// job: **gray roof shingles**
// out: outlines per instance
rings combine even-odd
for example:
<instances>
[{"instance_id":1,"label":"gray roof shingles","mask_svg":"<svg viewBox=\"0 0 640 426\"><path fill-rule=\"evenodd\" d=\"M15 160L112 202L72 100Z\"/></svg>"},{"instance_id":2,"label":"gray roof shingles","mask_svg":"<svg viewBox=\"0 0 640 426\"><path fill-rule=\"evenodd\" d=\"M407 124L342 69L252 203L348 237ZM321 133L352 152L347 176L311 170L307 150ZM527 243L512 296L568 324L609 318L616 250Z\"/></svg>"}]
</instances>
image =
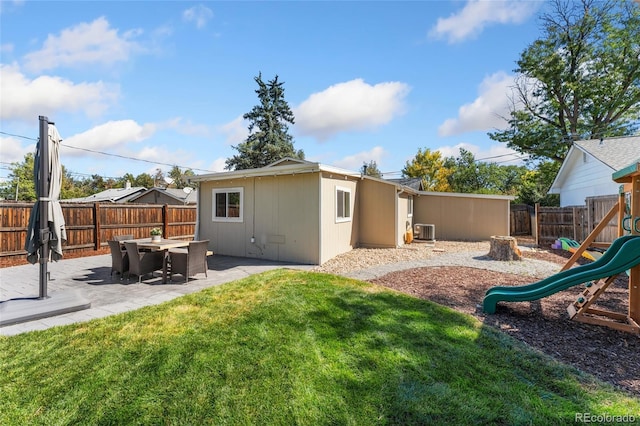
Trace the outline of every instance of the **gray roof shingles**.
<instances>
[{"instance_id":1,"label":"gray roof shingles","mask_svg":"<svg viewBox=\"0 0 640 426\"><path fill-rule=\"evenodd\" d=\"M586 140L575 141L576 147L586 152L616 171L620 170L636 162L640 162L640 135L624 137Z\"/></svg>"}]
</instances>

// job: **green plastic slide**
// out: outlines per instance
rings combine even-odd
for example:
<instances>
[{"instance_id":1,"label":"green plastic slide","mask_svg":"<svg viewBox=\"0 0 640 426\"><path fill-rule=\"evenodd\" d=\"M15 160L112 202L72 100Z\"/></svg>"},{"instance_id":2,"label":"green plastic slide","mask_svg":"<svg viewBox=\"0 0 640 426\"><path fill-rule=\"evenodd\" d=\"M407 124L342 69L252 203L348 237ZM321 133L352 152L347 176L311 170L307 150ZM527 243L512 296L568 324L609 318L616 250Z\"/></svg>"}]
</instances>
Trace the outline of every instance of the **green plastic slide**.
<instances>
[{"instance_id":1,"label":"green plastic slide","mask_svg":"<svg viewBox=\"0 0 640 426\"><path fill-rule=\"evenodd\" d=\"M497 303L501 301L512 302L530 301L539 299L580 284L609 277L620 273L640 264L640 235L628 235L616 239L605 253L599 259L594 262L563 271L538 282L522 286L513 287L505 286L497 286L490 289L486 292L483 303L483 309L485 313L491 314L495 313Z\"/></svg>"}]
</instances>

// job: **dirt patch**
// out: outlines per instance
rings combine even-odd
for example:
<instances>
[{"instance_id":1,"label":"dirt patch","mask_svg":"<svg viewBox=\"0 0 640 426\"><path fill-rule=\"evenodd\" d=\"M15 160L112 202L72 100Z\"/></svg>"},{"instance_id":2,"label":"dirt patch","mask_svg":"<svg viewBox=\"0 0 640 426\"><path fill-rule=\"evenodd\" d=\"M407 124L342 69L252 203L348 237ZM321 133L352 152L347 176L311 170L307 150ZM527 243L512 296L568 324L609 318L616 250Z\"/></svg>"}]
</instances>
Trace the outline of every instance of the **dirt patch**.
<instances>
[{"instance_id":1,"label":"dirt patch","mask_svg":"<svg viewBox=\"0 0 640 426\"><path fill-rule=\"evenodd\" d=\"M569 319L566 309L581 293L582 287L577 286L537 301L513 303L500 302L495 314L487 315L482 312L482 302L486 290L497 285L513 286L527 284L535 281L528 277L474 268L449 266L417 268L390 273L371 282L444 305L464 313L472 315L489 326L497 328L554 358L596 376L640 398L640 338L636 335L618 331L605 327L580 323ZM618 312L628 312L628 277L624 274L620 274L599 301L597 306ZM568 256L561 250L524 251L524 257L555 262L560 266L566 263Z\"/></svg>"}]
</instances>

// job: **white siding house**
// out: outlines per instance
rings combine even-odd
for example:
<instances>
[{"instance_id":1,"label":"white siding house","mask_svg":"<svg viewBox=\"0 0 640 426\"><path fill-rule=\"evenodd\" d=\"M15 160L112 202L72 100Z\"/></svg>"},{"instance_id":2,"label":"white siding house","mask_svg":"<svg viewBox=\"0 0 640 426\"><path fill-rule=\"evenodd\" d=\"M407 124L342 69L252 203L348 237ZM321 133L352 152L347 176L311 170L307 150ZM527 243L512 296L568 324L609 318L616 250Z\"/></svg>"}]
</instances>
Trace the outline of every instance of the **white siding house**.
<instances>
[{"instance_id":1,"label":"white siding house","mask_svg":"<svg viewBox=\"0 0 640 426\"><path fill-rule=\"evenodd\" d=\"M612 180L612 174L640 160L640 136L576 141L571 147L548 193L560 195L560 206L584 205L587 197L606 195L614 195L618 193L619 185Z\"/></svg>"}]
</instances>

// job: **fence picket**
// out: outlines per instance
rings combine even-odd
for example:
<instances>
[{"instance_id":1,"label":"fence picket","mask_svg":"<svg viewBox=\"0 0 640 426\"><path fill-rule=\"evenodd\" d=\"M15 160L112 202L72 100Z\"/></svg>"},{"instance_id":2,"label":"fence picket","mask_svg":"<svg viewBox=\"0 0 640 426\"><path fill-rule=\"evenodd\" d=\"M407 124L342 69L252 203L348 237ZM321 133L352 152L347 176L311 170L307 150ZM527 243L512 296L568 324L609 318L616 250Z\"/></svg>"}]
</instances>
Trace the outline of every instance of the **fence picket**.
<instances>
[{"instance_id":1,"label":"fence picket","mask_svg":"<svg viewBox=\"0 0 640 426\"><path fill-rule=\"evenodd\" d=\"M190 205L109 204L103 203L82 204L61 202L66 224L67 240L62 246L66 256L77 257L108 253L107 241L115 235L124 234L133 234L135 238L147 237L151 228L161 227L165 238L189 240L194 236L196 220L196 206ZM33 203L2 201L0 205L0 267L10 266L27 263L25 245L29 218Z\"/></svg>"}]
</instances>

